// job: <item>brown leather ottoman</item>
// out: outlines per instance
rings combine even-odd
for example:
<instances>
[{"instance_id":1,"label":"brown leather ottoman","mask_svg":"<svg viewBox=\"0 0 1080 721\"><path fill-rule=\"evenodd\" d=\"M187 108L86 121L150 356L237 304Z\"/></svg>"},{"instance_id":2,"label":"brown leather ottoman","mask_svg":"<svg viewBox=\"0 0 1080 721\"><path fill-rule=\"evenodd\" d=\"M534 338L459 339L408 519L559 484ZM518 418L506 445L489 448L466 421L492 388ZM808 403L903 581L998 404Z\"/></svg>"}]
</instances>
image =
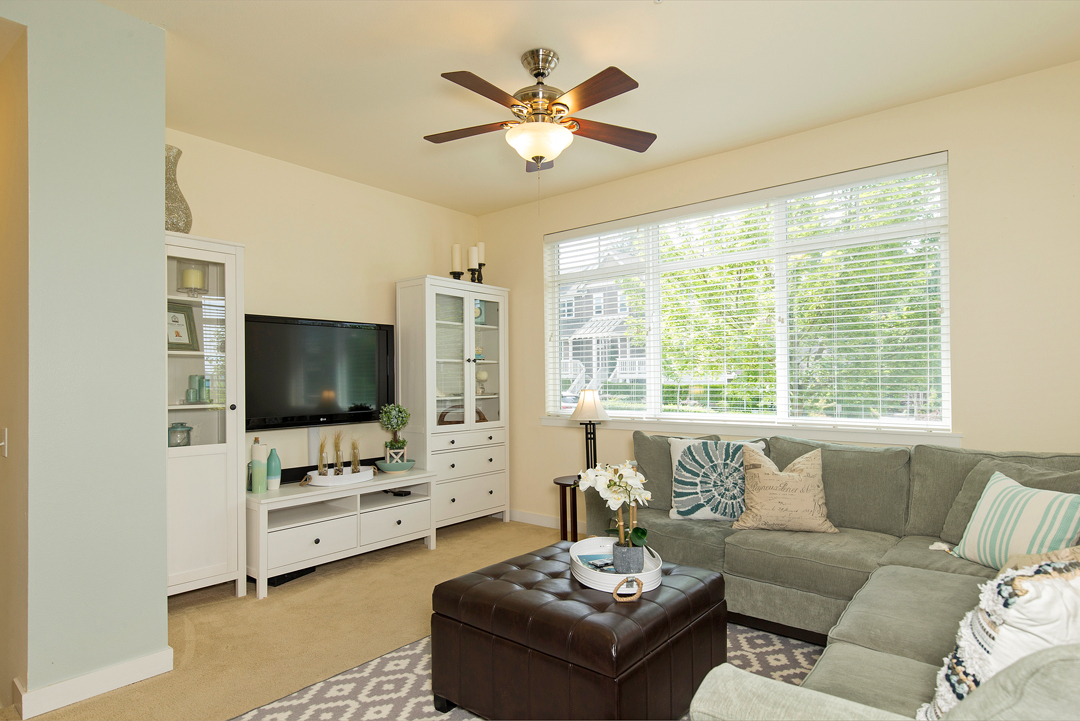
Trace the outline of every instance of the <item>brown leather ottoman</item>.
<instances>
[{"instance_id":1,"label":"brown leather ottoman","mask_svg":"<svg viewBox=\"0 0 1080 721\"><path fill-rule=\"evenodd\" d=\"M457 705L488 719L678 719L688 711L691 699L707 672L726 660L726 607L723 576L716 572L664 563L662 585L631 603L616 603L610 593L583 587L570 573L569 542L565 541L437 585L433 593L432 638L432 689L437 710L445 712Z\"/></svg>"}]
</instances>

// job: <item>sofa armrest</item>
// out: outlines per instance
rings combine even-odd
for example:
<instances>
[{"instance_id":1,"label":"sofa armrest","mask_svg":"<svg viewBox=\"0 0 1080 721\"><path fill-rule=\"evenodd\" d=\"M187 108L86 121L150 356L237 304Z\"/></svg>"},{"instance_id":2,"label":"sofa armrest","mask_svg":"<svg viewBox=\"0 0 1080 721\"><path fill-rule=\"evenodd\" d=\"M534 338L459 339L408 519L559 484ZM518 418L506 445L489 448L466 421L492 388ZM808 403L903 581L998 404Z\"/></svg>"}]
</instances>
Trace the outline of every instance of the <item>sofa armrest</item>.
<instances>
[{"instance_id":1,"label":"sofa armrest","mask_svg":"<svg viewBox=\"0 0 1080 721\"><path fill-rule=\"evenodd\" d=\"M691 703L690 714L691 721L767 721L775 719L795 720L878 721L905 719L906 717L855 702L750 673L726 663L713 669L703 681Z\"/></svg>"},{"instance_id":2,"label":"sofa armrest","mask_svg":"<svg viewBox=\"0 0 1080 721\"><path fill-rule=\"evenodd\" d=\"M614 516L614 512L610 510L606 504L596 491L591 489L583 492L586 505L586 523L587 535L604 536L606 531L610 526L611 520Z\"/></svg>"},{"instance_id":3,"label":"sofa armrest","mask_svg":"<svg viewBox=\"0 0 1080 721\"><path fill-rule=\"evenodd\" d=\"M988 721L1030 719L1056 719L1077 718L1080 707L1080 690L1076 682L1080 675L1080 644L1071 644L1042 650L1021 659L994 675L942 717L946 721Z\"/></svg>"}]
</instances>

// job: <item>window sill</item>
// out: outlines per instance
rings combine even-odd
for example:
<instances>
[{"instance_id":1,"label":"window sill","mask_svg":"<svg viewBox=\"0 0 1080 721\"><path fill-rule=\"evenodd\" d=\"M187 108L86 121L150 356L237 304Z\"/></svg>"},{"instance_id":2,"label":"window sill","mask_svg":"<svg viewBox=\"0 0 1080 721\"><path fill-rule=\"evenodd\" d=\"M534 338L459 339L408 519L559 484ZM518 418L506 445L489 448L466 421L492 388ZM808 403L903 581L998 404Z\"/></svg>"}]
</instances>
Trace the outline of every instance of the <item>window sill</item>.
<instances>
[{"instance_id":1,"label":"window sill","mask_svg":"<svg viewBox=\"0 0 1080 721\"><path fill-rule=\"evenodd\" d=\"M759 423L708 421L662 420L651 418L614 417L608 421L599 422L598 426L605 429L693 435L719 434L723 437L750 438L784 435L823 442L901 445L908 446L925 443L960 448L962 444L962 434L941 430L876 427L842 427L824 424ZM576 427L581 424L564 416L540 416L541 426L566 427Z\"/></svg>"}]
</instances>

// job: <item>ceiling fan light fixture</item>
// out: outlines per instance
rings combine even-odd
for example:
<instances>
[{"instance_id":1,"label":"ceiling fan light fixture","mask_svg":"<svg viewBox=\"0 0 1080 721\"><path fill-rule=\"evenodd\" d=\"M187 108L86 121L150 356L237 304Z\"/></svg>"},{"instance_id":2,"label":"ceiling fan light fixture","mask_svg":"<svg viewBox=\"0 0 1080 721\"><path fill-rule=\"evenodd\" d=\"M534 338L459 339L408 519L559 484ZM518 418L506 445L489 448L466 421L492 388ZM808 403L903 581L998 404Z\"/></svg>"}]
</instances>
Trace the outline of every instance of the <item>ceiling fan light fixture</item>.
<instances>
[{"instance_id":1,"label":"ceiling fan light fixture","mask_svg":"<svg viewBox=\"0 0 1080 721\"><path fill-rule=\"evenodd\" d=\"M574 135L571 131L561 125L549 122L525 122L510 128L506 133L506 140L524 160L538 163L553 160L567 147L572 143Z\"/></svg>"}]
</instances>

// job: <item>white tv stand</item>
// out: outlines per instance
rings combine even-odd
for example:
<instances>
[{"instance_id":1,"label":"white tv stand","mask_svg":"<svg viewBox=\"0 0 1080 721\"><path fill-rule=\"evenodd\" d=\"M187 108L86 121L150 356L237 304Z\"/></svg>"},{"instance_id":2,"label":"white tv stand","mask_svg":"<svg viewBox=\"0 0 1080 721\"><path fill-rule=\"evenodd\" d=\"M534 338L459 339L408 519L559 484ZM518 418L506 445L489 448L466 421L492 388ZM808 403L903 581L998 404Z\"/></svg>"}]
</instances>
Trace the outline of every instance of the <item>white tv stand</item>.
<instances>
[{"instance_id":1,"label":"white tv stand","mask_svg":"<svg viewBox=\"0 0 1080 721\"><path fill-rule=\"evenodd\" d=\"M284 484L280 489L259 494L246 493L247 574L256 579L256 598L261 599L267 596L267 581L271 577L424 537L428 549L435 549L435 528L432 516L431 499L436 473L420 470L412 470L401 474L379 474L372 480L343 486L319 487ZM393 496L382 491L399 488L412 491L410 496Z\"/></svg>"}]
</instances>

